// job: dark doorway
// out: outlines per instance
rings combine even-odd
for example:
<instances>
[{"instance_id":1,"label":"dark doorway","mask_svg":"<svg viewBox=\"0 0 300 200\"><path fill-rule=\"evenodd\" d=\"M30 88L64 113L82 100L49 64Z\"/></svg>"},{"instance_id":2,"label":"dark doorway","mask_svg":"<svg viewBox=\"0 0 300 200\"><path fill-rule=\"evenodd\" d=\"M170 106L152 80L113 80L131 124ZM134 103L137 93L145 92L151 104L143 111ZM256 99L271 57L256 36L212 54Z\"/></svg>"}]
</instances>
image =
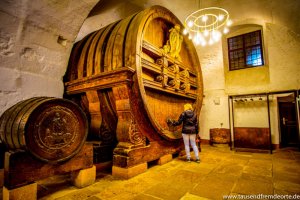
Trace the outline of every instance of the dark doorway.
<instances>
[{"instance_id":1,"label":"dark doorway","mask_svg":"<svg viewBox=\"0 0 300 200\"><path fill-rule=\"evenodd\" d=\"M295 99L294 93L290 95L285 97L278 97L279 121L280 119L280 139L281 139L280 143L280 147L294 147L298 146L299 142L298 134L297 117Z\"/></svg>"}]
</instances>

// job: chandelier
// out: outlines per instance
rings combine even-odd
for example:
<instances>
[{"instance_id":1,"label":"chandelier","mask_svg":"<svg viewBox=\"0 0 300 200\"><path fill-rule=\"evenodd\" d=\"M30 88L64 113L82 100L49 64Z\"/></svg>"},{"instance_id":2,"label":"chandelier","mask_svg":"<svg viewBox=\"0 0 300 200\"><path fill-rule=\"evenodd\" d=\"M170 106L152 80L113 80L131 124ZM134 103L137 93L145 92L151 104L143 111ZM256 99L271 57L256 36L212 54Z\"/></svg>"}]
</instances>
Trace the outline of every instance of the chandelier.
<instances>
[{"instance_id":1,"label":"chandelier","mask_svg":"<svg viewBox=\"0 0 300 200\"><path fill-rule=\"evenodd\" d=\"M190 35L187 37L193 41L195 45L200 45L204 46L208 44L209 46L220 40L223 34L227 34L229 31L229 26L233 23L229 18L229 13L225 9L217 7L209 7L207 8L200 9L190 14L185 20L185 28L183 31L183 35Z\"/></svg>"}]
</instances>

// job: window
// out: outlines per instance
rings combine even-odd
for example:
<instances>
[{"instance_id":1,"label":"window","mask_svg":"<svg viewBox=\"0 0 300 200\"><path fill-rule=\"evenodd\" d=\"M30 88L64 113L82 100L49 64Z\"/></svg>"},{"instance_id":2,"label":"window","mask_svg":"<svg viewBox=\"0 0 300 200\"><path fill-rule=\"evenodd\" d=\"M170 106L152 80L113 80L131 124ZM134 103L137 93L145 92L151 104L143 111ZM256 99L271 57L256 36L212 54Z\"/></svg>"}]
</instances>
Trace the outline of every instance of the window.
<instances>
[{"instance_id":1,"label":"window","mask_svg":"<svg viewBox=\"0 0 300 200\"><path fill-rule=\"evenodd\" d=\"M229 70L235 70L254 67L260 66L264 65L262 49L262 45L261 32L259 29L258 31L256 31L233 37L227 39L228 41L229 66Z\"/></svg>"}]
</instances>

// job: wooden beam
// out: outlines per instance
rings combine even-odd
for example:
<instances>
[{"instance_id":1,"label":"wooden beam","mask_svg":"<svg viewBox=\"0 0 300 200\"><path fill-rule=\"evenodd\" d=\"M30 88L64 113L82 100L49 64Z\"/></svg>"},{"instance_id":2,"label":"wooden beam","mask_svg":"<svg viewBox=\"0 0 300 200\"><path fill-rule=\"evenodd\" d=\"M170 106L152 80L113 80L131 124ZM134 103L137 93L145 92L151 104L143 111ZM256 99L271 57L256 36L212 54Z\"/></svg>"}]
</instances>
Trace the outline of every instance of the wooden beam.
<instances>
[{"instance_id":1,"label":"wooden beam","mask_svg":"<svg viewBox=\"0 0 300 200\"><path fill-rule=\"evenodd\" d=\"M117 85L121 85L125 82L129 83L132 82L132 77L135 72L135 70L131 68L127 67L125 67L120 69L107 72L102 72L104 73L99 74L68 82L65 83L66 92L68 95L82 93L87 91L88 90L96 90L110 88Z\"/></svg>"}]
</instances>

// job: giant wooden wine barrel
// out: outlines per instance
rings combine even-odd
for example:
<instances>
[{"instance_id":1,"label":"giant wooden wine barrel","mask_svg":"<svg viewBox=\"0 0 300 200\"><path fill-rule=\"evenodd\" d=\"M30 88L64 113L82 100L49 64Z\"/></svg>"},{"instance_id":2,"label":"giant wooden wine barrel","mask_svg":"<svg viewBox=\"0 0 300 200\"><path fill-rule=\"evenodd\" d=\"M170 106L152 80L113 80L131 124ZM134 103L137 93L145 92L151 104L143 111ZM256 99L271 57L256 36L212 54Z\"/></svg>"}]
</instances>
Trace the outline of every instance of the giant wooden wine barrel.
<instances>
[{"instance_id":1,"label":"giant wooden wine barrel","mask_svg":"<svg viewBox=\"0 0 300 200\"><path fill-rule=\"evenodd\" d=\"M117 72L125 68L134 69L133 80L131 87L132 91L129 95L131 112L135 118L138 128L150 141L159 139L161 137L169 141L181 139L180 128L170 128L166 122L167 118L177 119L183 110L184 104L191 103L199 115L203 97L203 85L201 68L196 51L192 43L187 36L181 34L183 26L176 16L167 9L160 6L154 6L152 7L107 26L86 36L85 38L75 44L72 51L67 72L65 79L66 93L70 96L79 97L81 103L86 110L91 106L84 96L85 91L97 90L99 96L102 116L112 131L115 130L117 121L115 100L112 94L111 88L97 86L97 82L106 74ZM167 50L171 46L170 36L177 24L181 30L178 36L182 40L179 55L175 56Z\"/></svg>"},{"instance_id":2,"label":"giant wooden wine barrel","mask_svg":"<svg viewBox=\"0 0 300 200\"><path fill-rule=\"evenodd\" d=\"M86 140L88 129L88 123L85 115L78 105L71 101L65 99L48 97L35 97L20 102L10 108L3 113L0 119L0 140L6 145L7 149L15 150L20 149L27 150L38 159L44 161L51 163L56 163L69 159L78 153Z\"/></svg>"}]
</instances>

